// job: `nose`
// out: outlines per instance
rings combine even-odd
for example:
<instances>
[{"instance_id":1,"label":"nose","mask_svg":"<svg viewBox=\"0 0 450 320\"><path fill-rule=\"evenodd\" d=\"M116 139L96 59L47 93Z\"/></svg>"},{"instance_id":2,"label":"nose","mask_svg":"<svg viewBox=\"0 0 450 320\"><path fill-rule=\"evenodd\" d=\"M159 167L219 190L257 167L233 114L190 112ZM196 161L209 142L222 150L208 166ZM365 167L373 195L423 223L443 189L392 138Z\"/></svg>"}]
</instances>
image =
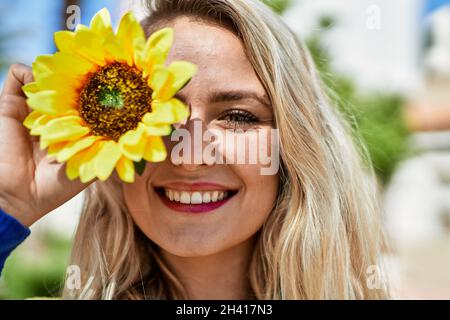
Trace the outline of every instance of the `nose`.
<instances>
[{"instance_id":1,"label":"nose","mask_svg":"<svg viewBox=\"0 0 450 320\"><path fill-rule=\"evenodd\" d=\"M170 152L170 160L172 164L188 171L196 171L208 164L204 163L203 155L203 150L207 144L203 140L203 135L207 128L205 122L199 118L190 118L183 124L178 126L178 127L172 134Z\"/></svg>"}]
</instances>

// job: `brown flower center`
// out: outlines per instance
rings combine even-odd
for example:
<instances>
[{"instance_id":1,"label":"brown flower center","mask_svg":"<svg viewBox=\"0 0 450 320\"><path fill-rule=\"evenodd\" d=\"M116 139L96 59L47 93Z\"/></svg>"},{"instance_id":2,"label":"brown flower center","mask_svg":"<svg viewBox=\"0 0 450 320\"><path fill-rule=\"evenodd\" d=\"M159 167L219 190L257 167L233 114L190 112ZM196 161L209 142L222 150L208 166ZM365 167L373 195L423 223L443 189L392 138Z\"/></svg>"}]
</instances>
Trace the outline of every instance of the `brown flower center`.
<instances>
[{"instance_id":1,"label":"brown flower center","mask_svg":"<svg viewBox=\"0 0 450 320\"><path fill-rule=\"evenodd\" d=\"M119 62L112 62L100 68L95 72L88 75L86 83L81 89L79 97L80 115L91 129L93 134L108 137L116 141L127 131L135 129L142 118L147 112L151 112L152 91L143 77L142 72L135 68Z\"/></svg>"}]
</instances>

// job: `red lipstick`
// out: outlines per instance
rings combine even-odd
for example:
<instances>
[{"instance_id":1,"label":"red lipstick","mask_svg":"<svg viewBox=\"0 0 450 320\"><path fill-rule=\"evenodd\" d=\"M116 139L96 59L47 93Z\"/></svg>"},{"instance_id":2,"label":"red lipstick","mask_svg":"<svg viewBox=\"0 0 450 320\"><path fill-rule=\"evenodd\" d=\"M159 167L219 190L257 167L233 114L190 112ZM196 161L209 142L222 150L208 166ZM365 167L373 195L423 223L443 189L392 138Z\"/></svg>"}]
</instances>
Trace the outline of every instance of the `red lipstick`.
<instances>
[{"instance_id":1,"label":"red lipstick","mask_svg":"<svg viewBox=\"0 0 450 320\"><path fill-rule=\"evenodd\" d=\"M215 202L196 204L185 204L167 199L164 194L158 193L163 203L169 208L176 211L190 213L204 213L212 211L222 206L232 198L230 196L224 199Z\"/></svg>"},{"instance_id":2,"label":"red lipstick","mask_svg":"<svg viewBox=\"0 0 450 320\"><path fill-rule=\"evenodd\" d=\"M155 189L163 204L170 209L180 212L189 213L207 213L219 208L229 201L237 192L223 186L213 183L204 182L192 183L181 183L176 182L164 184L164 187L156 187ZM227 195L224 199L208 203L188 204L170 200L165 194L164 188L181 192L186 192L219 191L226 192Z\"/></svg>"}]
</instances>

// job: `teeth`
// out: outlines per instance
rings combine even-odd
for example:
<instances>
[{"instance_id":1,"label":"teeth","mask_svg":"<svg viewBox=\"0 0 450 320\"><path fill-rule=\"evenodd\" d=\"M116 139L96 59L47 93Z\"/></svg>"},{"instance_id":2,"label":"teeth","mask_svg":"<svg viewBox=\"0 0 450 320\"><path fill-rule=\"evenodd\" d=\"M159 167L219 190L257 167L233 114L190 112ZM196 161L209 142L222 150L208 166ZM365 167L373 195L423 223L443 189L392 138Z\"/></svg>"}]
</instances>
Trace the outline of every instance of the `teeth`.
<instances>
[{"instance_id":1,"label":"teeth","mask_svg":"<svg viewBox=\"0 0 450 320\"><path fill-rule=\"evenodd\" d=\"M172 190L167 190L166 188L165 193L166 197L170 199L171 200L173 199L173 195Z\"/></svg>"},{"instance_id":2,"label":"teeth","mask_svg":"<svg viewBox=\"0 0 450 320\"><path fill-rule=\"evenodd\" d=\"M188 192L181 192L180 201L181 203L186 204L190 204L190 196Z\"/></svg>"},{"instance_id":3,"label":"teeth","mask_svg":"<svg viewBox=\"0 0 450 320\"><path fill-rule=\"evenodd\" d=\"M211 202L211 196L209 192L207 192L203 194L202 199L203 203L207 203Z\"/></svg>"},{"instance_id":4,"label":"teeth","mask_svg":"<svg viewBox=\"0 0 450 320\"><path fill-rule=\"evenodd\" d=\"M200 192L196 191L194 192L180 191L168 189L165 189L165 196L172 201L179 202L185 204L197 204L215 202L225 199L227 196L227 192L219 191L210 191Z\"/></svg>"},{"instance_id":5,"label":"teeth","mask_svg":"<svg viewBox=\"0 0 450 320\"><path fill-rule=\"evenodd\" d=\"M194 192L193 194L192 192L191 199L191 203L194 204L198 204L202 203L202 196L200 192Z\"/></svg>"}]
</instances>

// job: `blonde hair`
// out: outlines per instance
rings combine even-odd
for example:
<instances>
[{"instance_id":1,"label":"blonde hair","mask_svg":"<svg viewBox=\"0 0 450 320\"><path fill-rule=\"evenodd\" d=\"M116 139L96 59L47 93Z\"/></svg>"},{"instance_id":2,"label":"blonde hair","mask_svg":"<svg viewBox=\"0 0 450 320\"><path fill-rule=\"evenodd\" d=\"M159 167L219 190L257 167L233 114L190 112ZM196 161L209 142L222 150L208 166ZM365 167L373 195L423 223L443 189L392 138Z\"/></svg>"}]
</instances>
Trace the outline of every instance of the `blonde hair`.
<instances>
[{"instance_id":1,"label":"blonde hair","mask_svg":"<svg viewBox=\"0 0 450 320\"><path fill-rule=\"evenodd\" d=\"M241 39L249 59L271 99L276 125L280 130L280 150L282 166L280 174L280 187L275 207L257 235L258 239L249 269L249 280L255 299L376 299L388 297L384 288L372 289L368 287L366 270L371 267L380 265L382 234L373 173L368 161L363 161L364 148L357 147L346 124L329 103L307 49L277 16L257 0L148 0L149 16L142 22L146 29L158 23L163 23L180 16L189 16L232 28L236 35ZM95 183L89 189L86 203L74 241L71 263L80 267L83 287L79 290L64 289L63 297L85 299L168 299L187 298L182 284L159 256L157 246L139 230L130 216L123 197L120 183L115 177L104 183Z\"/></svg>"}]
</instances>

